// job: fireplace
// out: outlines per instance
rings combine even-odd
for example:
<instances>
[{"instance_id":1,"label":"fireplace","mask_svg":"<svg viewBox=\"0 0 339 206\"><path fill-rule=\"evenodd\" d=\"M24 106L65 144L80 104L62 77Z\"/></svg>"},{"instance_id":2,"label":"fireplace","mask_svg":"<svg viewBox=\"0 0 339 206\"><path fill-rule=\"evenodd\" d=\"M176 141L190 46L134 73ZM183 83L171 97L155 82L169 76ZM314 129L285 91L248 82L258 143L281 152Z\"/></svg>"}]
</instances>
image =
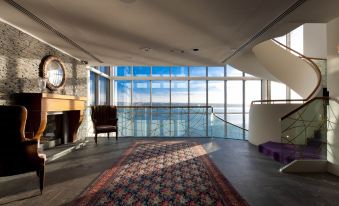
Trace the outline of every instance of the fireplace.
<instances>
[{"instance_id":1,"label":"fireplace","mask_svg":"<svg viewBox=\"0 0 339 206\"><path fill-rule=\"evenodd\" d=\"M59 145L68 143L68 122L67 113L63 112L48 112L47 115L47 120L46 127L40 139L40 144L42 144L44 149L52 148Z\"/></svg>"},{"instance_id":2,"label":"fireplace","mask_svg":"<svg viewBox=\"0 0 339 206\"><path fill-rule=\"evenodd\" d=\"M77 141L77 130L82 121L85 108L86 97L81 97L64 95L43 93L19 93L14 95L15 102L16 104L25 106L28 111L25 133L33 133L35 138L39 140L46 139L57 139L59 135L61 140L55 140L60 142L60 144L65 144ZM62 127L62 129L55 133L62 133L62 135L50 134L57 126L57 130ZM48 118L52 118L49 122ZM48 131L45 131L46 127ZM48 117L53 116L55 117Z\"/></svg>"}]
</instances>

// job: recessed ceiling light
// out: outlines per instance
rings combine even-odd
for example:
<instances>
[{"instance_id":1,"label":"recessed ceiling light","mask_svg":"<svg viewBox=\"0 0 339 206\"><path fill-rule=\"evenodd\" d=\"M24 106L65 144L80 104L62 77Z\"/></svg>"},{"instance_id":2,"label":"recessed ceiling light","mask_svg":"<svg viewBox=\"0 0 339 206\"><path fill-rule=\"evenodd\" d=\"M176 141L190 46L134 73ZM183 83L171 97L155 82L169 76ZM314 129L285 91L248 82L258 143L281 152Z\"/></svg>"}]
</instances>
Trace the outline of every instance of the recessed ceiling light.
<instances>
[{"instance_id":1,"label":"recessed ceiling light","mask_svg":"<svg viewBox=\"0 0 339 206\"><path fill-rule=\"evenodd\" d=\"M170 52L175 53L184 53L184 50L176 49L171 49Z\"/></svg>"},{"instance_id":2,"label":"recessed ceiling light","mask_svg":"<svg viewBox=\"0 0 339 206\"><path fill-rule=\"evenodd\" d=\"M148 52L152 50L150 47L143 47L139 49L143 51L145 52Z\"/></svg>"}]
</instances>

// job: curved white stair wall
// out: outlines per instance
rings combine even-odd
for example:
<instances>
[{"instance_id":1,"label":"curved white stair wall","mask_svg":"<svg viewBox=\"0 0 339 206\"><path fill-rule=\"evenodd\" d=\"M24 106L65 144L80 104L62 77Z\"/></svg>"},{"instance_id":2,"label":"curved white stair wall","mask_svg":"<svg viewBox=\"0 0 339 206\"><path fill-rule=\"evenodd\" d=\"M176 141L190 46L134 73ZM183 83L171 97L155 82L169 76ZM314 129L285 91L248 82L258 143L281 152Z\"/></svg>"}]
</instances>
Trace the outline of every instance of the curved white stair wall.
<instances>
[{"instance_id":1,"label":"curved white stair wall","mask_svg":"<svg viewBox=\"0 0 339 206\"><path fill-rule=\"evenodd\" d=\"M281 142L281 123L280 118L289 112L295 109L302 104L252 104L250 108L249 115L249 135L248 141L253 144L258 145L270 141L277 142Z\"/></svg>"},{"instance_id":2,"label":"curved white stair wall","mask_svg":"<svg viewBox=\"0 0 339 206\"><path fill-rule=\"evenodd\" d=\"M302 98L307 98L317 86L319 79L318 74L313 67L309 63L295 55L286 50L271 40L269 40L254 46L252 50L257 58L266 69L268 71L277 79L298 93Z\"/></svg>"}]
</instances>

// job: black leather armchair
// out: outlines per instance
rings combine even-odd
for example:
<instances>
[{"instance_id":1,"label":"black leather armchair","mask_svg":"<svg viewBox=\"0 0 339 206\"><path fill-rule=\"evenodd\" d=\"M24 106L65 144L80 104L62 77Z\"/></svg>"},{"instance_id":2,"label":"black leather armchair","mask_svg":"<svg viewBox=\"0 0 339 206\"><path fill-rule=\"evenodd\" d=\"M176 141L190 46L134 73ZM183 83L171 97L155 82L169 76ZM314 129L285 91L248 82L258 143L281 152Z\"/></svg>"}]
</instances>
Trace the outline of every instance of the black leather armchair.
<instances>
[{"instance_id":1,"label":"black leather armchair","mask_svg":"<svg viewBox=\"0 0 339 206\"><path fill-rule=\"evenodd\" d=\"M93 124L93 126L95 134L95 143L97 143L97 134L100 133L107 133L107 138L109 138L109 133L111 132L115 132L116 134L116 141L118 138L118 125L117 110L116 106L104 105L100 105L98 106L92 106L91 109L92 111L91 116Z\"/></svg>"}]
</instances>

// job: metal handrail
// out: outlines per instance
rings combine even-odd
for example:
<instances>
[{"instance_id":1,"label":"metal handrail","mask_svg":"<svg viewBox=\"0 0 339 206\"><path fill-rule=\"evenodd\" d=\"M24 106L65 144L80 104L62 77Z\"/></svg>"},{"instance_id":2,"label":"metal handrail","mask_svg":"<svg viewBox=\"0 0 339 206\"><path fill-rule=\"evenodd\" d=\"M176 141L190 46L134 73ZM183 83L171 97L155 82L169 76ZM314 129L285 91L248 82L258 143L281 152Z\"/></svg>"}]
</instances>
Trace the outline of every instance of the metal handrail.
<instances>
[{"instance_id":1,"label":"metal handrail","mask_svg":"<svg viewBox=\"0 0 339 206\"><path fill-rule=\"evenodd\" d=\"M313 98L295 109L291 111L282 117L281 116L281 120L285 119L292 114L301 109L305 107L309 104L316 100L322 99L323 100L332 100L336 102L338 104L339 104L339 100L335 98L331 97L317 97Z\"/></svg>"},{"instance_id":2,"label":"metal handrail","mask_svg":"<svg viewBox=\"0 0 339 206\"><path fill-rule=\"evenodd\" d=\"M229 122L223 119L218 116L213 112L212 111L213 116L214 116L220 120L227 124L229 124L233 126L243 130L248 131L248 130L239 126Z\"/></svg>"},{"instance_id":3,"label":"metal handrail","mask_svg":"<svg viewBox=\"0 0 339 206\"><path fill-rule=\"evenodd\" d=\"M156 106L152 106L147 105L143 106L117 106L117 108L132 108L130 109L139 108L151 108L149 109L156 108L188 108L210 108L211 110L212 115L214 116L225 123L246 131L248 131L248 130L239 126L229 122L221 118L214 113L214 109L213 106L160 106L162 105Z\"/></svg>"},{"instance_id":4,"label":"metal handrail","mask_svg":"<svg viewBox=\"0 0 339 206\"><path fill-rule=\"evenodd\" d=\"M252 104L261 103L268 102L266 103L270 102L274 102L272 103L277 102L303 102L304 104L305 100L306 99L279 99L277 100L255 100L250 103Z\"/></svg>"}]
</instances>

